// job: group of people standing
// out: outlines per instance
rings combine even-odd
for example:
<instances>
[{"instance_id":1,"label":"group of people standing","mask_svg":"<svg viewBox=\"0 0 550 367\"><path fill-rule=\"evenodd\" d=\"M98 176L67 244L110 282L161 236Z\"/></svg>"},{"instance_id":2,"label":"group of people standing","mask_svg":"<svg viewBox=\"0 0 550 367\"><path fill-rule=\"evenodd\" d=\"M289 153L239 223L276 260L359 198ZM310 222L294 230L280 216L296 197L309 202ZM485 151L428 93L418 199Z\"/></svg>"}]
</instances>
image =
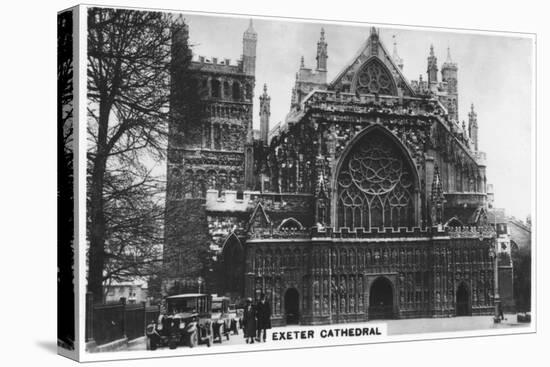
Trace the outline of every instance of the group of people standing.
<instances>
[{"instance_id":1,"label":"group of people standing","mask_svg":"<svg viewBox=\"0 0 550 367\"><path fill-rule=\"evenodd\" d=\"M250 297L246 299L246 303L243 314L242 326L246 343L250 343L266 341L266 330L271 328L271 308L266 296L262 293L259 300L255 305Z\"/></svg>"}]
</instances>

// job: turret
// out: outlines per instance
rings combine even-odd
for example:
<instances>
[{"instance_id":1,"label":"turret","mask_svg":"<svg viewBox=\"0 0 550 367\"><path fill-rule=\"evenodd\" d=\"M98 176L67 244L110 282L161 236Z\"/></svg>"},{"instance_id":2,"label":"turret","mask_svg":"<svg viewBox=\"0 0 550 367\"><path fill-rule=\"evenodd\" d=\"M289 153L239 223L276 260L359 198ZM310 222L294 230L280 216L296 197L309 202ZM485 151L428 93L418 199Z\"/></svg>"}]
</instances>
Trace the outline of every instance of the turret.
<instances>
[{"instance_id":1,"label":"turret","mask_svg":"<svg viewBox=\"0 0 550 367\"><path fill-rule=\"evenodd\" d=\"M270 112L270 97L267 93L267 86L268 85L264 84L263 94L260 97L260 139L263 145L267 147L268 141L269 124Z\"/></svg>"},{"instance_id":2,"label":"turret","mask_svg":"<svg viewBox=\"0 0 550 367\"><path fill-rule=\"evenodd\" d=\"M468 115L469 119L469 126L468 124L469 131L469 135L472 142L474 151L478 151L478 129L477 118L477 114L474 110L474 106L472 102L471 106L471 110Z\"/></svg>"},{"instance_id":3,"label":"turret","mask_svg":"<svg viewBox=\"0 0 550 367\"><path fill-rule=\"evenodd\" d=\"M452 61L450 52L450 48L448 46L447 51L447 57L445 62L443 63L441 71L442 75L442 81L447 82L448 88L448 93L453 94L457 94L457 64Z\"/></svg>"},{"instance_id":4,"label":"turret","mask_svg":"<svg viewBox=\"0 0 550 367\"><path fill-rule=\"evenodd\" d=\"M397 66L398 66L402 71L404 66L403 59L398 55L397 48L397 44L395 39L395 35L392 36L393 40L393 53L392 57Z\"/></svg>"},{"instance_id":5,"label":"turret","mask_svg":"<svg viewBox=\"0 0 550 367\"><path fill-rule=\"evenodd\" d=\"M321 30L321 35L320 39L317 44L317 54L316 58L317 62L317 69L315 70L322 72L326 72L327 70L327 60L328 56L327 49L327 44L325 41L325 33L323 27Z\"/></svg>"},{"instance_id":6,"label":"turret","mask_svg":"<svg viewBox=\"0 0 550 367\"><path fill-rule=\"evenodd\" d=\"M447 51L447 60L443 63L441 71L442 77L442 81L446 83L448 96L447 101L447 106L449 113L450 118L455 121L458 121L458 100L457 77L457 64L452 61L450 52L450 48L448 46Z\"/></svg>"},{"instance_id":7,"label":"turret","mask_svg":"<svg viewBox=\"0 0 550 367\"><path fill-rule=\"evenodd\" d=\"M434 54L433 44L430 47L430 53L428 59L427 57L428 65L427 69L428 77L428 83L430 87L434 84L437 83L437 76L438 70L437 63L437 59Z\"/></svg>"},{"instance_id":8,"label":"turret","mask_svg":"<svg viewBox=\"0 0 550 367\"><path fill-rule=\"evenodd\" d=\"M171 48L173 61L172 66L172 77L176 79L181 78L181 76L192 57L192 53L188 45L188 40L189 34L187 25L185 23L183 16L180 14L174 21L171 26L172 44Z\"/></svg>"},{"instance_id":9,"label":"turret","mask_svg":"<svg viewBox=\"0 0 550 367\"><path fill-rule=\"evenodd\" d=\"M244 73L248 75L255 75L256 50L257 40L257 34L254 30L252 20L250 21L248 29L244 32L243 39L243 45L242 68Z\"/></svg>"}]
</instances>

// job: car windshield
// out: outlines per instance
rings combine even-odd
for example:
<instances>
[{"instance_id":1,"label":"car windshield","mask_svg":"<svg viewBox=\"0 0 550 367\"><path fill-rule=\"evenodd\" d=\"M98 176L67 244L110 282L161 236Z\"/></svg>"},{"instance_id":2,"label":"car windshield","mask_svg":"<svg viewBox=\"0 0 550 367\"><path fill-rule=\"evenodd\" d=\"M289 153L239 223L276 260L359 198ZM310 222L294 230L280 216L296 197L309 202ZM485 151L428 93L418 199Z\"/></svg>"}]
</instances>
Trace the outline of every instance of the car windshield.
<instances>
[{"instance_id":1,"label":"car windshield","mask_svg":"<svg viewBox=\"0 0 550 367\"><path fill-rule=\"evenodd\" d=\"M222 303L221 301L219 302L212 302L212 311L217 312L221 312L222 310Z\"/></svg>"},{"instance_id":2,"label":"car windshield","mask_svg":"<svg viewBox=\"0 0 550 367\"><path fill-rule=\"evenodd\" d=\"M172 312L178 313L191 312L197 312L197 299L178 299L170 300L169 303L169 311Z\"/></svg>"}]
</instances>

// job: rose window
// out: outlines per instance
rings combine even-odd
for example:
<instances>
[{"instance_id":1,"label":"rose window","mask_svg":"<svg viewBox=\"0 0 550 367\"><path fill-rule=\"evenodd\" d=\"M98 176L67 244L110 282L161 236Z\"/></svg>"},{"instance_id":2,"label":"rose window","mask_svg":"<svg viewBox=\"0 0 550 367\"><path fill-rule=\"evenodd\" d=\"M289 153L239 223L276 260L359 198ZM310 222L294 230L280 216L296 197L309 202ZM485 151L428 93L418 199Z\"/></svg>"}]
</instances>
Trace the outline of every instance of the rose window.
<instances>
[{"instance_id":1,"label":"rose window","mask_svg":"<svg viewBox=\"0 0 550 367\"><path fill-rule=\"evenodd\" d=\"M413 195L414 191L413 174L410 164L406 160L403 153L392 139L380 132L371 132L358 141L348 154L343 163L338 178L338 226L351 228L360 227L368 228L375 227L409 227L414 225L414 206Z\"/></svg>"}]
</instances>

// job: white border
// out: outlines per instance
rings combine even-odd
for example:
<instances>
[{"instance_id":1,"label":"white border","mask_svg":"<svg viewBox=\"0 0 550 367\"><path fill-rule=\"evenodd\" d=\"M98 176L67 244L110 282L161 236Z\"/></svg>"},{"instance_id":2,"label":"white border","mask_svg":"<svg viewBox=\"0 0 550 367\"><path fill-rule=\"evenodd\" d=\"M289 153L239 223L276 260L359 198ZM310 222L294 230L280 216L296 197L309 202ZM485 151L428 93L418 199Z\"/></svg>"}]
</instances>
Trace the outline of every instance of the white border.
<instances>
[{"instance_id":1,"label":"white border","mask_svg":"<svg viewBox=\"0 0 550 367\"><path fill-rule=\"evenodd\" d=\"M293 347L271 344L262 345L262 349L248 345L216 346L208 349L200 348L191 349L187 348L179 348L175 350L158 350L153 353L148 351L89 353L85 352L85 303L86 281L85 273L86 265L86 207L82 204L79 208L79 218L85 218L79 222L78 271L75 275L79 285L79 303L77 307L79 318L77 330L79 343L77 343L80 360L84 362L129 359L219 354L258 351L297 349L311 349L311 347ZM78 6L80 16L79 61L79 81L80 85L79 96L80 100L87 101L86 94L86 64L87 38L86 25L87 19L86 12L88 6L94 6L120 8L129 8L146 11L158 11L188 14L196 14L220 17L236 17L299 22L335 24L366 27L375 26L399 28L410 30L421 30L435 32L452 32L468 34L479 34L506 37L523 37L531 40L534 59L533 78L535 82L538 63L536 57L536 34L523 32L479 31L478 30L419 26L411 26L386 23L347 21L338 21L319 19L305 19L294 17L261 16L240 14L225 14L196 11L150 8L141 8L122 6L96 5L87 4ZM496 329L398 335L382 337L373 342L361 343L357 345L398 342L503 335L523 334L536 332L537 320L537 304L536 291L537 287L536 270L537 249L536 242L537 238L536 233L537 225L536 180L532 179L532 220L533 224L532 237L532 321L529 326ZM79 171L79 182L84 184L83 189L79 190L79 203L86 203L85 187L86 179L86 133L78 136L79 167L85 167ZM535 127L532 131L532 167L537 164L536 150L537 110L536 112L537 83L532 83L533 89L531 126ZM87 121L87 103L80 103L79 108L79 129L85 132ZM344 344L331 343L326 346L340 346ZM532 173L535 179L537 171L533 169ZM363 324L345 324L350 327Z\"/></svg>"}]
</instances>

